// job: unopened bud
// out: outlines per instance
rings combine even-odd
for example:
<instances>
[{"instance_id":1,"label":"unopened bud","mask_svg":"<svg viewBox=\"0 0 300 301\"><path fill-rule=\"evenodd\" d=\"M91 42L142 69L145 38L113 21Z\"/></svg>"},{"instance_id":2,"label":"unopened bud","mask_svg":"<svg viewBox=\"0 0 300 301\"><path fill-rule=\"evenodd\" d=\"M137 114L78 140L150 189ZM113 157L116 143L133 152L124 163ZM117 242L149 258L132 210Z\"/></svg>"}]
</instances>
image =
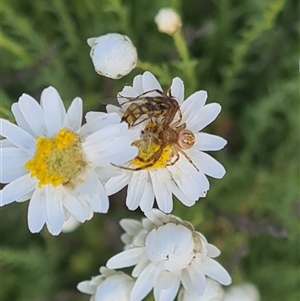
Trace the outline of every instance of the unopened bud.
<instances>
[{"instance_id":1,"label":"unopened bud","mask_svg":"<svg viewBox=\"0 0 300 301\"><path fill-rule=\"evenodd\" d=\"M158 27L159 31L167 34L172 35L181 28L182 24L181 17L171 8L161 8L155 17L155 21Z\"/></svg>"},{"instance_id":2,"label":"unopened bud","mask_svg":"<svg viewBox=\"0 0 300 301\"><path fill-rule=\"evenodd\" d=\"M86 41L91 48L90 55L92 59L96 72L101 75L111 78L116 79L120 78L126 75L132 71L135 67L137 62L137 53L136 49L129 38L127 36L115 33L108 34L95 38L90 38Z\"/></svg>"}]
</instances>

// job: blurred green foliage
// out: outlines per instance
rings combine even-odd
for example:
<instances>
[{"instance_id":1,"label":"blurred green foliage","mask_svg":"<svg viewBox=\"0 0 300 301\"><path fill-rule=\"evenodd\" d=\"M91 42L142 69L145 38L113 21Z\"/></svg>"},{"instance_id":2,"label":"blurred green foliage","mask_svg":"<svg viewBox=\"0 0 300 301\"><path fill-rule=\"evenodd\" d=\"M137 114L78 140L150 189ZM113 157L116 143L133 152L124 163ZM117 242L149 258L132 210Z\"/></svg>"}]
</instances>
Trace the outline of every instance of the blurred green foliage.
<instances>
[{"instance_id":1,"label":"blurred green foliage","mask_svg":"<svg viewBox=\"0 0 300 301\"><path fill-rule=\"evenodd\" d=\"M258 285L263 300L282 301L295 301L300 294L299 263L299 230L300 208L299 185L299 62L298 58L299 10L298 2L293 0L260 0L248 1L226 0L213 1L199 0L101 0L41 0L37 1L3 0L0 6L1 28L1 116L12 120L10 106L24 92L38 99L42 89L50 85L55 86L68 105L75 96L83 97L85 110L103 110L100 99L113 96L126 84L131 84L134 76L148 69L154 73L166 89L174 76L180 76L186 83L186 96L199 89L208 90L209 102L217 101L222 104L224 110L209 130L229 140L225 150L213 155L226 167L227 173L223 180L211 180L211 189L206 198L200 200L191 210L176 202L173 213L193 223L208 239L222 250L220 260L228 269L233 277L233 283L248 281ZM1 225L1 245L0 249L1 271L1 301L82 301L90 299L76 290L76 284L98 273L98 269L111 256L121 250L119 220L124 217L141 218L141 212L129 212L124 205L124 192L111 198L111 207L108 215L96 214L92 220L82 225L72 233L53 237L44 230L39 234L32 235L27 228L26 216L28 203L13 204L0 209ZM121 80L112 80L101 77L94 72L86 39L109 32L118 32L128 35L136 46L140 58L139 67ZM188 50L188 58L184 58L172 37L158 32L153 18L160 8L169 6L175 8L183 18L183 28L178 38Z\"/></svg>"}]
</instances>

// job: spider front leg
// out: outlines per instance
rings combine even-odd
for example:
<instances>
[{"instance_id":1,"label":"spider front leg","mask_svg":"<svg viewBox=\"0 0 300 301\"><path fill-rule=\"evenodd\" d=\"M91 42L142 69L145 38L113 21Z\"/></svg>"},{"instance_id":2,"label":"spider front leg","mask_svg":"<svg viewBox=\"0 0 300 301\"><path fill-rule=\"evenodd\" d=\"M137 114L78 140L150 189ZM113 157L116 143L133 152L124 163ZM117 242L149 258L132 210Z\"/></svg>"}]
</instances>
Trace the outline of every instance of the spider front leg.
<instances>
[{"instance_id":1,"label":"spider front leg","mask_svg":"<svg viewBox=\"0 0 300 301\"><path fill-rule=\"evenodd\" d=\"M175 159L174 161L172 157L171 159L167 164L167 166L171 166L173 165L179 160L180 156L176 147L176 144L175 146L173 145L171 149L173 154L175 155Z\"/></svg>"},{"instance_id":2,"label":"spider front leg","mask_svg":"<svg viewBox=\"0 0 300 301\"><path fill-rule=\"evenodd\" d=\"M186 127L186 123L184 123L179 126L177 125L182 121L180 120L176 121L172 126L174 128L176 128L176 132L179 133L180 131L185 129Z\"/></svg>"},{"instance_id":3,"label":"spider front leg","mask_svg":"<svg viewBox=\"0 0 300 301\"><path fill-rule=\"evenodd\" d=\"M162 153L164 148L162 144L159 149L152 155L149 157L150 158L144 159L138 156L134 159L136 159L144 163L152 162L150 164L154 165L159 159Z\"/></svg>"},{"instance_id":4,"label":"spider front leg","mask_svg":"<svg viewBox=\"0 0 300 301\"><path fill-rule=\"evenodd\" d=\"M199 173L199 169L197 167L189 157L178 145L174 145L174 147L177 152L178 153L179 153L183 155ZM178 155L178 159L176 160L174 164L179 160L179 154Z\"/></svg>"},{"instance_id":5,"label":"spider front leg","mask_svg":"<svg viewBox=\"0 0 300 301\"><path fill-rule=\"evenodd\" d=\"M137 167L138 168L133 168L125 166L117 165L113 163L110 164L112 165L119 168L132 171L137 171L141 170L146 169L153 166L159 159L161 154L163 150L163 149L162 145L153 155L146 160L142 158L137 156L138 157L134 158L144 163L150 162L149 163L143 166Z\"/></svg>"}]
</instances>

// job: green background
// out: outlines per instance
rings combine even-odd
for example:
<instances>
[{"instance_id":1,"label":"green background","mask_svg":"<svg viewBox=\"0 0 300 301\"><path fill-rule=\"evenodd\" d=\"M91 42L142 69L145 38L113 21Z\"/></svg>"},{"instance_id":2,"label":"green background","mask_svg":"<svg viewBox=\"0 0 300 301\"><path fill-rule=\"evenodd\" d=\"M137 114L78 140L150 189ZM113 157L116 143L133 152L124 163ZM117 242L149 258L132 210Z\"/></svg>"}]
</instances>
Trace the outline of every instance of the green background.
<instances>
[{"instance_id":1,"label":"green background","mask_svg":"<svg viewBox=\"0 0 300 301\"><path fill-rule=\"evenodd\" d=\"M112 97L127 84L131 84L134 76L148 70L153 71L166 90L174 76L184 79L187 96L199 89L208 90L209 102L219 102L224 107L217 120L206 130L226 138L229 142L225 149L212 155L225 166L227 173L222 180L210 179L211 187L207 197L199 201L191 210L176 201L173 213L190 222L223 252L218 259L229 271L233 278L233 283L252 282L258 287L263 300L282 301L295 301L299 297L299 229L300 209L299 186L299 21L298 1L276 0L255 0L251 1L225 0L212 1L200 0L149 1L145 0L42 0L36 1L2 0L0 7L1 29L1 117L13 120L10 107L22 93L27 93L39 99L41 91L50 84L56 87L67 105L76 96L83 97L85 110L105 110L100 100ZM1 301L87 301L90 297L76 291L76 284L97 274L100 266L105 264L108 258L123 249L119 237L122 232L118 224L119 219L126 217L141 218L142 212L129 212L124 203L125 191L111 198L110 210L107 215L95 214L92 220L83 224L74 232L53 237L44 229L40 234L31 234L27 227L27 212L28 202L11 204L0 209L1 225L0 229L1 239L0 255L1 265ZM87 38L110 32L118 32L129 36L137 48L139 59L138 67L122 79L110 80L96 74L89 56L90 49L86 42ZM160 8L172 6L181 14L183 23L182 31L175 40L171 36L158 32L154 17Z\"/></svg>"}]
</instances>

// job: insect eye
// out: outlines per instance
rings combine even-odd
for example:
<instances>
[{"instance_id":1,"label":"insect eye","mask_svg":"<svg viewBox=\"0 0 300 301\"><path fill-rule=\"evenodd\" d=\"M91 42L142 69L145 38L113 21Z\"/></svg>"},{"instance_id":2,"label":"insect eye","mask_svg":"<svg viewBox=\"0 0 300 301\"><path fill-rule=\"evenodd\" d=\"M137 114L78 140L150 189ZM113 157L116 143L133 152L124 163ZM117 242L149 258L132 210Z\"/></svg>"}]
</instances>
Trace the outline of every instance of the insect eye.
<instances>
[{"instance_id":1,"label":"insect eye","mask_svg":"<svg viewBox=\"0 0 300 301\"><path fill-rule=\"evenodd\" d=\"M178 145L183 149L188 149L192 147L194 145L195 141L195 137L194 134L189 130L185 129L181 131L180 132L178 135Z\"/></svg>"}]
</instances>

